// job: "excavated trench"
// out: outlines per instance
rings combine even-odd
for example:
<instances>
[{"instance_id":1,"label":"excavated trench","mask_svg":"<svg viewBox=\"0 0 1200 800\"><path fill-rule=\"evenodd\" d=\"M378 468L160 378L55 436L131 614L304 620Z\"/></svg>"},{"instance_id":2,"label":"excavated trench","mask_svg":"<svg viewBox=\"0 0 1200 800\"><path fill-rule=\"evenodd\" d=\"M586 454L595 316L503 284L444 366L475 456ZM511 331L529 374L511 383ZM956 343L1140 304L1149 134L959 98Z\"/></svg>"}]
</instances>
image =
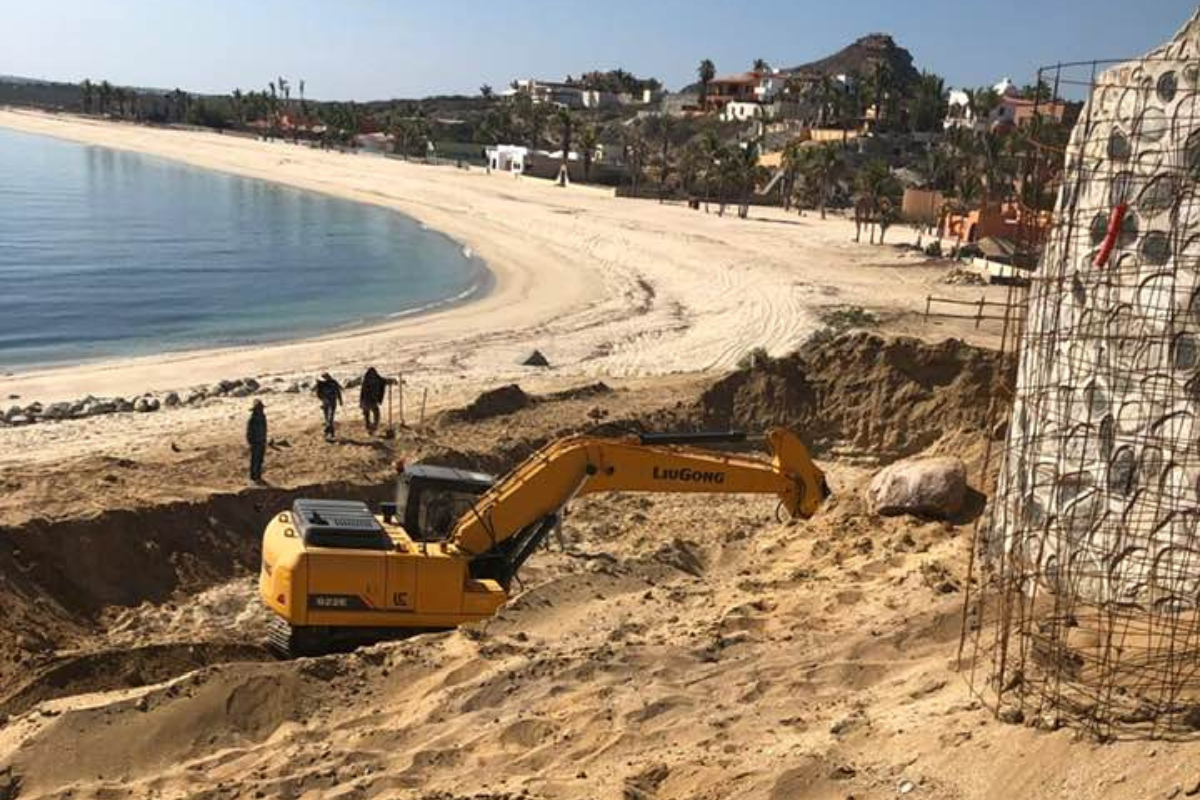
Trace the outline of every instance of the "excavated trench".
<instances>
[{"instance_id":1,"label":"excavated trench","mask_svg":"<svg viewBox=\"0 0 1200 800\"><path fill-rule=\"evenodd\" d=\"M14 715L43 700L65 695L147 685L217 662L271 659L262 642L266 616L258 609L252 576L257 572L261 529L274 511L289 506L294 497L360 497L374 502L390 496L391 485L363 486L337 482L285 490L265 488L212 496L204 502L178 503L133 510L111 510L83 520L37 521L16 528L0 528L0 640L0 714Z\"/></svg>"},{"instance_id":2,"label":"excavated trench","mask_svg":"<svg viewBox=\"0 0 1200 800\"><path fill-rule=\"evenodd\" d=\"M333 482L290 489L262 488L133 510L110 510L86 519L32 522L0 531L0 717L19 714L50 698L154 684L215 663L272 659L264 647L267 613L258 604L255 588L261 530L271 514L299 497L353 497L376 503L392 495L391 481L373 485ZM826 460L849 456L883 463L921 451L953 431L982 431L990 399L1011 383L1013 364L995 353L952 341L936 344L861 334L844 336L796 354L731 373L688 402L671 399L661 410L630 417L609 417L587 429L609 434L640 430L684 430L785 425L800 432ZM483 452L443 448L425 455L427 460L502 473L549 439L580 429L547 429L533 416L521 422L525 437L506 436ZM535 399L518 395L518 387L504 387L500 403L486 394L469 407L438 422L451 441L455 426L471 426L499 416L518 422L531 406L577 399L575 391ZM610 390L601 384L580 389L590 401L604 399ZM620 399L607 399L618 414Z\"/></svg>"}]
</instances>

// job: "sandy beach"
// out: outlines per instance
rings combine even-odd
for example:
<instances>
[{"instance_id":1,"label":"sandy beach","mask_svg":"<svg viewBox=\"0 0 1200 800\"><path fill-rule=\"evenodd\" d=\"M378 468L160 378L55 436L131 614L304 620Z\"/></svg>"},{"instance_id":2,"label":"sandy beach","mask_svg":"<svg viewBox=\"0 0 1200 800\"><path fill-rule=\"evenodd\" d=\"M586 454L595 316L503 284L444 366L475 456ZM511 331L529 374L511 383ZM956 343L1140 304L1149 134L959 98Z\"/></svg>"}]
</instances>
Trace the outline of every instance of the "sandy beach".
<instances>
[{"instance_id":1,"label":"sandy beach","mask_svg":"<svg viewBox=\"0 0 1200 800\"><path fill-rule=\"evenodd\" d=\"M363 329L286 343L171 354L59 369L20 371L3 378L4 393L47 402L82 396L164 391L230 377L307 375L322 368L355 369L370 361L387 370L476 381L523 374L518 362L534 348L541 349L561 374L634 376L728 368L754 346L779 354L795 348L818 326L822 307L853 305L900 312L918 312L933 285L941 295L954 295L955 287L935 285L945 268L925 269L908 253L853 242L850 222L755 208L750 221L690 211L680 205L615 199L610 190L576 186L563 189L544 181L322 151L296 145L199 132L158 129L25 111L0 110L0 127L147 154L392 208L456 239L484 259L496 278L487 296L452 308ZM912 231L896 228L888 239L902 242Z\"/></svg>"}]
</instances>

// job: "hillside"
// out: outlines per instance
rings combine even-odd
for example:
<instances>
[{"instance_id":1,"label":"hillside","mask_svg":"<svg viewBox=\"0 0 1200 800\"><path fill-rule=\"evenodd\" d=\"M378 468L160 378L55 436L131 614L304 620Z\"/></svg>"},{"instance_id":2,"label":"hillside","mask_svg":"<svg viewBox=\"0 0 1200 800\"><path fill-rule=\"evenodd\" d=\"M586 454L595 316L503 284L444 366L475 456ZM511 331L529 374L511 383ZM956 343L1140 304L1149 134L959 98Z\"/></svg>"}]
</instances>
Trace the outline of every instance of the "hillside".
<instances>
[{"instance_id":1,"label":"hillside","mask_svg":"<svg viewBox=\"0 0 1200 800\"><path fill-rule=\"evenodd\" d=\"M900 86L905 86L919 78L919 71L914 67L912 53L897 44L889 34L875 33L860 38L846 47L824 58L794 67L782 68L782 73L802 73L824 75L856 74L867 76L873 74L876 64L883 62L888 63ZM701 87L698 82L680 89L680 93L697 93ZM737 70L719 70L718 76Z\"/></svg>"},{"instance_id":2,"label":"hillside","mask_svg":"<svg viewBox=\"0 0 1200 800\"><path fill-rule=\"evenodd\" d=\"M786 71L835 75L850 74L870 75L880 62L888 64L900 84L904 85L916 80L920 74L913 64L913 57L908 50L898 45L889 34L876 33L865 36L830 56L792 68Z\"/></svg>"}]
</instances>

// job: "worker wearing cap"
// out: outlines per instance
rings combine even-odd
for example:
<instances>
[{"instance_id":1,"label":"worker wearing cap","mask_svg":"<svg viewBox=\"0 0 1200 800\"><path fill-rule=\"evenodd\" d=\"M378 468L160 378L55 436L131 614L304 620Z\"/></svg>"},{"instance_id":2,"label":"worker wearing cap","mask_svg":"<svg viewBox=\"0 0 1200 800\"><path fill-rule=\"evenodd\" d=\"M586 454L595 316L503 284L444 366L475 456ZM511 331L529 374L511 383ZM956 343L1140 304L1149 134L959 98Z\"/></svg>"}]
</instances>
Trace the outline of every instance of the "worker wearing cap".
<instances>
[{"instance_id":1,"label":"worker wearing cap","mask_svg":"<svg viewBox=\"0 0 1200 800\"><path fill-rule=\"evenodd\" d=\"M333 441L335 434L335 419L337 407L343 403L341 385L327 372L323 372L315 387L315 392L321 403L324 422L324 434L327 441Z\"/></svg>"},{"instance_id":2,"label":"worker wearing cap","mask_svg":"<svg viewBox=\"0 0 1200 800\"><path fill-rule=\"evenodd\" d=\"M263 465L268 438L268 429L264 406L261 400L256 400L253 405L246 429L246 437L250 450L250 480L256 483L261 483Z\"/></svg>"}]
</instances>

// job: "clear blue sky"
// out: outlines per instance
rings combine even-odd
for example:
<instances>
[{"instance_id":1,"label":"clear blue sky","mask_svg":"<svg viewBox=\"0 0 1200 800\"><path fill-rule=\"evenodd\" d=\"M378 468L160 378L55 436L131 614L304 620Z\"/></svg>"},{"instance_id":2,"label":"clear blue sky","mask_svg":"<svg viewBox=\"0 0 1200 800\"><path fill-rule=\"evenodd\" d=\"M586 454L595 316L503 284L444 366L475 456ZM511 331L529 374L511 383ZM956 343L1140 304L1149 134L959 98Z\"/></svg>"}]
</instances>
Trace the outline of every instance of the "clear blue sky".
<instances>
[{"instance_id":1,"label":"clear blue sky","mask_svg":"<svg viewBox=\"0 0 1200 800\"><path fill-rule=\"evenodd\" d=\"M277 75L307 82L309 96L324 99L377 99L457 92L474 93L483 82L500 89L517 76L557 78L595 68L622 67L637 74L657 76L673 89L693 80L698 60L711 57L721 73L744 69L758 56L777 66L790 66L829 54L867 32L888 32L913 53L918 67L942 73L952 85L982 85L1009 74L1020 83L1031 79L1036 66L1060 61L1136 56L1171 36L1196 8L1194 0L655 0L454 0L439 2L421 0L0 0L0 73L74 81L89 77L124 84L214 92L263 87Z\"/></svg>"}]
</instances>

